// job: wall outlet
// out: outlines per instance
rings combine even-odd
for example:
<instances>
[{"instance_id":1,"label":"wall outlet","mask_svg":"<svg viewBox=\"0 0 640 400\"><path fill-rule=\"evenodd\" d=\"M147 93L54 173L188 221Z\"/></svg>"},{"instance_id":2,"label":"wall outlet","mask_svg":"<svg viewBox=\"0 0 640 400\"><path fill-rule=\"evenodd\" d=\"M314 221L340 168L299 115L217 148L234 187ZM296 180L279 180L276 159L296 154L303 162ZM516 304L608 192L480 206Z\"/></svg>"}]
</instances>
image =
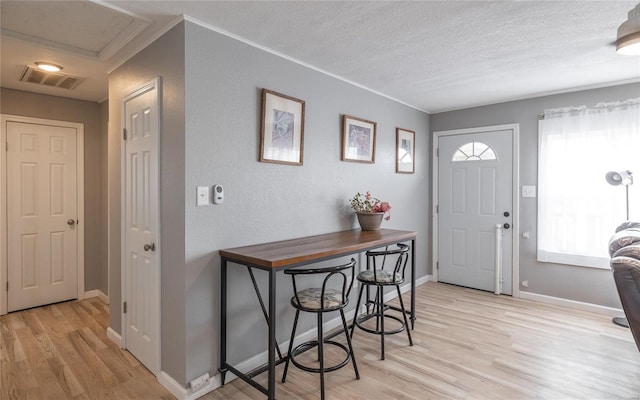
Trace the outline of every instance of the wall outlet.
<instances>
[{"instance_id":1,"label":"wall outlet","mask_svg":"<svg viewBox=\"0 0 640 400\"><path fill-rule=\"evenodd\" d=\"M522 282L522 286L524 287L528 287L528 280L523 280Z\"/></svg>"},{"instance_id":2,"label":"wall outlet","mask_svg":"<svg viewBox=\"0 0 640 400\"><path fill-rule=\"evenodd\" d=\"M192 391L192 392L196 392L208 385L210 381L209 373L205 373L205 374L191 381L190 382L190 387Z\"/></svg>"}]
</instances>

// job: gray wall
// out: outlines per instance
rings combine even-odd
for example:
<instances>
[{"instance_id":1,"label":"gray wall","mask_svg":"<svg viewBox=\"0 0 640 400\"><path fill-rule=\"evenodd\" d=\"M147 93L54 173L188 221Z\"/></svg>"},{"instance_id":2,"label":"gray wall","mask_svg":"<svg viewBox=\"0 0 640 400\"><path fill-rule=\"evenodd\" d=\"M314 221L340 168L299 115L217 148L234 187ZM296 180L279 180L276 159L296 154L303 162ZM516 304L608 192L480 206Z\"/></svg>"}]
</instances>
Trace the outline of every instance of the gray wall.
<instances>
[{"instance_id":1,"label":"gray wall","mask_svg":"<svg viewBox=\"0 0 640 400\"><path fill-rule=\"evenodd\" d=\"M121 333L121 231L121 197L122 99L139 87L157 77L162 77L163 108L161 124L160 157L161 192L160 197L161 231L160 253L162 262L161 285L162 296L161 305L161 327L162 369L179 381L183 381L185 372L185 277L185 251L184 198L185 194L184 151L184 122L185 118L184 101L184 26L182 22L109 75L109 218L110 308L110 327L117 332Z\"/></svg>"},{"instance_id":2,"label":"gray wall","mask_svg":"<svg viewBox=\"0 0 640 400\"><path fill-rule=\"evenodd\" d=\"M105 203L106 193L106 183L102 178L102 161L106 156L106 149L102 147L101 138L103 127L106 123L101 117L100 107L98 103L27 92L4 88L0 88L0 112L6 114L71 122L84 124L84 197L85 219L84 223L85 261L85 291L100 289L106 294L108 281L104 280L106 263L106 255L103 251L102 244L105 239L106 216L100 211Z\"/></svg>"},{"instance_id":3,"label":"gray wall","mask_svg":"<svg viewBox=\"0 0 640 400\"><path fill-rule=\"evenodd\" d=\"M376 196L390 202L393 208L391 221L383 221L383 227L418 231L417 250L417 276L426 277L430 257L428 229L430 204L428 171L430 148L428 115L188 22L186 26L186 60L185 227L186 349L188 362L185 382L206 372L217 373L218 359L219 260L218 249L318 234L354 228L358 225L346 201L357 192L369 190ZM258 162L261 95L262 87L305 100L304 166L293 166ZM233 333L228 352L230 361L239 362L265 350L266 327L245 268L232 265L230 280L229 331ZM341 117L343 113L378 122L375 165L340 161L341 141ZM416 134L416 174L395 174L396 127L414 130ZM279 322L277 329L279 340L287 340L292 324L292 311L288 301L292 293L290 280L281 275L278 282ZM224 204L196 208L196 186L222 184L226 190ZM310 319L303 323L300 332L312 328ZM267 276L259 275L258 279L265 285Z\"/></svg>"},{"instance_id":4,"label":"gray wall","mask_svg":"<svg viewBox=\"0 0 640 400\"><path fill-rule=\"evenodd\" d=\"M432 133L438 131L514 123L520 123L520 185L537 185L538 115L545 109L560 107L585 105L592 106L602 102L621 101L640 96L640 84L637 83L529 99L431 115L430 129ZM545 295L613 307L621 307L610 270L537 262L536 257L537 213L537 198L520 198L520 232L530 232L530 239L520 238L520 281L528 280L529 288L520 286L520 290Z\"/></svg>"}]
</instances>

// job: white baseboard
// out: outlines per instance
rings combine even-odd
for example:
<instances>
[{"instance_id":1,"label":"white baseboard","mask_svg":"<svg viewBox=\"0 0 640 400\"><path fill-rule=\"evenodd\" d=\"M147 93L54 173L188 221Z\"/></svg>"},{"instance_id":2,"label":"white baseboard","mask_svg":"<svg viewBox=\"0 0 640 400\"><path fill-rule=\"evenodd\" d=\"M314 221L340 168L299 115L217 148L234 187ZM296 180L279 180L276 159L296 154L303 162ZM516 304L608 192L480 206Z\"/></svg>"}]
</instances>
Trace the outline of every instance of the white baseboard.
<instances>
[{"instance_id":1,"label":"white baseboard","mask_svg":"<svg viewBox=\"0 0 640 400\"><path fill-rule=\"evenodd\" d=\"M106 304L109 304L109 297L102 292L101 290L97 289L94 290L86 291L84 296L85 300L87 298L98 297L103 300Z\"/></svg>"},{"instance_id":2,"label":"white baseboard","mask_svg":"<svg viewBox=\"0 0 640 400\"><path fill-rule=\"evenodd\" d=\"M428 282L433 279L433 275L426 275L424 276L416 279L416 287L418 287ZM396 291L391 291L385 295L385 302L389 301L396 298L398 296L397 295ZM400 289L401 293L405 293L410 291L411 289L411 283L406 281L405 285L401 286Z\"/></svg>"},{"instance_id":3,"label":"white baseboard","mask_svg":"<svg viewBox=\"0 0 640 400\"><path fill-rule=\"evenodd\" d=\"M624 315L623 310L621 309L589 303L582 302L539 294L520 291L520 298L555 305L601 314L614 317Z\"/></svg>"},{"instance_id":4,"label":"white baseboard","mask_svg":"<svg viewBox=\"0 0 640 400\"><path fill-rule=\"evenodd\" d=\"M122 339L120 334L115 331L110 327L108 327L106 333L108 338L118 345L121 349L123 347L122 344Z\"/></svg>"},{"instance_id":5,"label":"white baseboard","mask_svg":"<svg viewBox=\"0 0 640 400\"><path fill-rule=\"evenodd\" d=\"M163 371L161 371L157 378L160 384L170 392L179 400L193 400L203 396L211 392L221 386L220 375L218 375L211 377L209 383L196 392L193 391L189 388L184 387L169 375Z\"/></svg>"},{"instance_id":6,"label":"white baseboard","mask_svg":"<svg viewBox=\"0 0 640 400\"><path fill-rule=\"evenodd\" d=\"M433 280L433 275L426 275L422 277L416 279L416 287L420 286L428 282Z\"/></svg>"}]
</instances>

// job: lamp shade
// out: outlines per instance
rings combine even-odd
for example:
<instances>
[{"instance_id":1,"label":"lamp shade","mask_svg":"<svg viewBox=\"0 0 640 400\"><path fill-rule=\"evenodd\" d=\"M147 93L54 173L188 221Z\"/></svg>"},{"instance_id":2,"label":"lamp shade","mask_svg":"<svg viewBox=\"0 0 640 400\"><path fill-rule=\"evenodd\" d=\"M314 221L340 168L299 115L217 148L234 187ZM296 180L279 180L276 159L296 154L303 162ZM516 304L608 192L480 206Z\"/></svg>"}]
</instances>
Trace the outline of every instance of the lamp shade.
<instances>
[{"instance_id":1,"label":"lamp shade","mask_svg":"<svg viewBox=\"0 0 640 400\"><path fill-rule=\"evenodd\" d=\"M622 185L626 186L633 183L633 179L632 172L627 170L628 171L611 171L606 174L606 179L609 184L615 186Z\"/></svg>"},{"instance_id":2,"label":"lamp shade","mask_svg":"<svg viewBox=\"0 0 640 400\"><path fill-rule=\"evenodd\" d=\"M629 11L627 20L620 25L617 31L616 49L618 53L625 55L640 55L640 3L636 7Z\"/></svg>"}]
</instances>

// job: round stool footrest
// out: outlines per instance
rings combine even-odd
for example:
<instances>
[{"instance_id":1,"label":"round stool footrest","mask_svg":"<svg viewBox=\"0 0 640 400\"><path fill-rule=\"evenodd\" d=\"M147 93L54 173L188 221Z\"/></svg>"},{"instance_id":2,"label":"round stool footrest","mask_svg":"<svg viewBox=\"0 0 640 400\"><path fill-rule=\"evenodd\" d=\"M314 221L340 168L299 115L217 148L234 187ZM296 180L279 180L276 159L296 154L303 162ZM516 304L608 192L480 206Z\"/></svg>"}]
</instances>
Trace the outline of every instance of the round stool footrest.
<instances>
[{"instance_id":1,"label":"round stool footrest","mask_svg":"<svg viewBox=\"0 0 640 400\"><path fill-rule=\"evenodd\" d=\"M320 373L320 368L306 366L298 362L294 357L318 345L318 340L313 340L311 341L305 342L295 347L289 357L290 361L297 367L308 372ZM323 345L332 345L341 349L345 352L346 356L344 360L338 364L324 368L324 372L330 372L341 368L348 364L351 358L350 352L346 346L337 342L329 340L323 341Z\"/></svg>"},{"instance_id":2,"label":"round stool footrest","mask_svg":"<svg viewBox=\"0 0 640 400\"><path fill-rule=\"evenodd\" d=\"M365 314L355 319L354 323L357 327L366 332L379 335L383 333L385 335L389 335L398 333L404 331L406 328L403 320L393 315L389 315L377 313L373 313L371 314ZM360 324L371 319L377 319L381 315L385 318L389 318L399 322L401 326L399 328L391 330L385 330L384 332L378 329L374 329L366 327Z\"/></svg>"}]
</instances>

